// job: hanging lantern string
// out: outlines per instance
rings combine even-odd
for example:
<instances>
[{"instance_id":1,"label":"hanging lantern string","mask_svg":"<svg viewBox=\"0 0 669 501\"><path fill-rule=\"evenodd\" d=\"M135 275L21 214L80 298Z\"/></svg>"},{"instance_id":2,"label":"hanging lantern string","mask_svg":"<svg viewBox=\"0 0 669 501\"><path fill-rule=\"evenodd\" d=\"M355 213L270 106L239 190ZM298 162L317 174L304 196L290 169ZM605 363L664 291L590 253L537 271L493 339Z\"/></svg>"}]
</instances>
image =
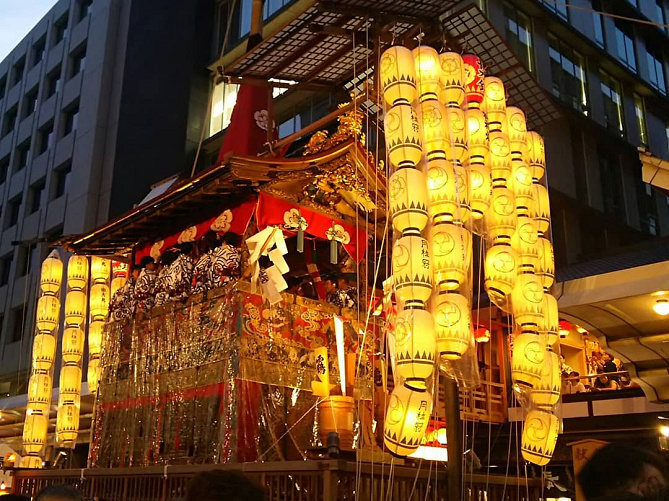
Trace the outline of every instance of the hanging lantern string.
<instances>
[{"instance_id":1,"label":"hanging lantern string","mask_svg":"<svg viewBox=\"0 0 669 501\"><path fill-rule=\"evenodd\" d=\"M553 0L542 0L546 3L562 6L572 9L590 13L597 14L607 17L653 26L664 28L669 28L669 25L647 20L636 18L600 11L590 8L570 4L565 1Z\"/></svg>"}]
</instances>

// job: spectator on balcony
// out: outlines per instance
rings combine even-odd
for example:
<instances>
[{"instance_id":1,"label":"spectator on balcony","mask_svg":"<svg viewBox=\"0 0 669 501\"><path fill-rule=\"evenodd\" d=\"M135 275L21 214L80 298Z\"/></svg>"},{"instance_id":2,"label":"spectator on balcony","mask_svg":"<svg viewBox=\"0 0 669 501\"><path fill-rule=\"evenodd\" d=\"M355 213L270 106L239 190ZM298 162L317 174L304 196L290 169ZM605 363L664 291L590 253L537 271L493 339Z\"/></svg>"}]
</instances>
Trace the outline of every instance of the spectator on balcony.
<instances>
[{"instance_id":1,"label":"spectator on balcony","mask_svg":"<svg viewBox=\"0 0 669 501\"><path fill-rule=\"evenodd\" d=\"M600 371L598 376L594 383L593 391L603 391L616 390L620 389L620 387L616 380L610 376Z\"/></svg>"},{"instance_id":2,"label":"spectator on balcony","mask_svg":"<svg viewBox=\"0 0 669 501\"><path fill-rule=\"evenodd\" d=\"M586 389L583 383L578 379L580 375L577 371L572 371L569 375L569 380L567 385L564 391L569 394L582 393L586 392Z\"/></svg>"},{"instance_id":3,"label":"spectator on balcony","mask_svg":"<svg viewBox=\"0 0 669 501\"><path fill-rule=\"evenodd\" d=\"M34 499L36 501L84 501L84 496L75 488L69 485L63 485L53 485L46 487L39 492Z\"/></svg>"},{"instance_id":4,"label":"spectator on balcony","mask_svg":"<svg viewBox=\"0 0 669 501\"><path fill-rule=\"evenodd\" d=\"M251 480L239 470L213 470L212 471L202 472L194 476L189 483L185 501L267 501L267 494L264 488Z\"/></svg>"}]
</instances>

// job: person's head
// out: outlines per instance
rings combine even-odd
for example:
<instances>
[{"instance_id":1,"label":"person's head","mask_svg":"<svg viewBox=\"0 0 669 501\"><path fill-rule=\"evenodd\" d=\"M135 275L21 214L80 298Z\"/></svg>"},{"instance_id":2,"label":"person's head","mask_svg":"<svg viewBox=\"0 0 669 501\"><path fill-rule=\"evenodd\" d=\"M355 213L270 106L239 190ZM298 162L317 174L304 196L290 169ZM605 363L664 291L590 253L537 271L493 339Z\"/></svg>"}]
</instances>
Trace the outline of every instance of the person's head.
<instances>
[{"instance_id":1,"label":"person's head","mask_svg":"<svg viewBox=\"0 0 669 501\"><path fill-rule=\"evenodd\" d=\"M154 270L155 268L155 261L153 257L149 256L146 256L141 259L140 264L140 268L146 269L149 270Z\"/></svg>"},{"instance_id":2,"label":"person's head","mask_svg":"<svg viewBox=\"0 0 669 501\"><path fill-rule=\"evenodd\" d=\"M574 371L573 371L569 374L569 378L574 378L570 380L570 384L574 386L576 386L579 382L580 380L575 378L577 378L581 375L578 372Z\"/></svg>"},{"instance_id":3,"label":"person's head","mask_svg":"<svg viewBox=\"0 0 669 501\"><path fill-rule=\"evenodd\" d=\"M337 286L339 279L339 275L334 273L330 273L323 277L323 282L326 293L330 294L337 290Z\"/></svg>"},{"instance_id":4,"label":"person's head","mask_svg":"<svg viewBox=\"0 0 669 501\"><path fill-rule=\"evenodd\" d=\"M240 238L237 234L229 232L226 232L221 238L222 242L231 246L235 247L239 247L240 239Z\"/></svg>"},{"instance_id":5,"label":"person's head","mask_svg":"<svg viewBox=\"0 0 669 501\"><path fill-rule=\"evenodd\" d=\"M607 353L603 353L602 355L602 359L604 362L608 362L612 360L612 357Z\"/></svg>"},{"instance_id":6,"label":"person's head","mask_svg":"<svg viewBox=\"0 0 669 501\"><path fill-rule=\"evenodd\" d=\"M599 374L598 379L602 384L608 384L609 382L609 377L605 374Z\"/></svg>"},{"instance_id":7,"label":"person's head","mask_svg":"<svg viewBox=\"0 0 669 501\"><path fill-rule=\"evenodd\" d=\"M186 497L186 501L201 501L205 500L212 501L266 501L267 495L264 488L250 479L240 471L234 470L213 470L206 472L202 472L194 476L189 483Z\"/></svg>"},{"instance_id":8,"label":"person's head","mask_svg":"<svg viewBox=\"0 0 669 501\"><path fill-rule=\"evenodd\" d=\"M643 496L649 496L666 486L665 467L663 459L646 450L621 444L612 443L606 445L595 452L578 474L578 480L586 500L605 499L609 496L628 493Z\"/></svg>"},{"instance_id":9,"label":"person's head","mask_svg":"<svg viewBox=\"0 0 669 501\"><path fill-rule=\"evenodd\" d=\"M34 499L34 501L84 501L84 496L75 488L69 485L54 485L46 487L39 492Z\"/></svg>"}]
</instances>

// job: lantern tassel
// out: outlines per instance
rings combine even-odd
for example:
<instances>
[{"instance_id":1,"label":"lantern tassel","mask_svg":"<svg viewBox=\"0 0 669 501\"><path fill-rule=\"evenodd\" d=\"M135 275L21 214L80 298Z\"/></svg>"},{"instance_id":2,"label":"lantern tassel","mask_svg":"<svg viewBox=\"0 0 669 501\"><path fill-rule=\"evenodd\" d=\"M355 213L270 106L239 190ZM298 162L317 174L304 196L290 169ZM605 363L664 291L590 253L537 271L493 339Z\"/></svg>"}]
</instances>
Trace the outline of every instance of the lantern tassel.
<instances>
[{"instance_id":1,"label":"lantern tassel","mask_svg":"<svg viewBox=\"0 0 669 501\"><path fill-rule=\"evenodd\" d=\"M302 224L300 224L297 235L297 241L296 248L297 252L302 253L304 252L304 243L305 233L301 225Z\"/></svg>"},{"instance_id":2,"label":"lantern tassel","mask_svg":"<svg viewBox=\"0 0 669 501\"><path fill-rule=\"evenodd\" d=\"M338 256L337 241L333 239L330 244L330 263L336 265L338 262Z\"/></svg>"}]
</instances>

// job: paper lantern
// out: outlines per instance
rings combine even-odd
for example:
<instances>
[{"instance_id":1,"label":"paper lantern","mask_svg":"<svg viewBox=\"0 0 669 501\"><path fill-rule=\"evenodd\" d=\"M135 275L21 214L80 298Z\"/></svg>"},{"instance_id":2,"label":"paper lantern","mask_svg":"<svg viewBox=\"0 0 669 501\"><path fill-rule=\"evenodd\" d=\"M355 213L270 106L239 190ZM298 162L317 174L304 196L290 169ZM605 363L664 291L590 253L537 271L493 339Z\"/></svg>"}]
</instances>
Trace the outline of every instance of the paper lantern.
<instances>
[{"instance_id":1,"label":"paper lantern","mask_svg":"<svg viewBox=\"0 0 669 501\"><path fill-rule=\"evenodd\" d=\"M484 77L485 75L482 63L479 57L471 54L466 54L462 56L464 69L466 98L468 108L479 108L484 98Z\"/></svg>"},{"instance_id":2,"label":"paper lantern","mask_svg":"<svg viewBox=\"0 0 669 501\"><path fill-rule=\"evenodd\" d=\"M529 163L529 152L526 139L527 135L527 130L525 114L522 110L516 107L507 107L506 112L508 124L508 134L513 157L516 153L516 158L521 158Z\"/></svg>"},{"instance_id":3,"label":"paper lantern","mask_svg":"<svg viewBox=\"0 0 669 501\"><path fill-rule=\"evenodd\" d=\"M491 171L493 186L507 186L507 183L511 176L511 167L510 146L508 136L502 132L496 131L490 131L489 136L489 140L490 150L489 154Z\"/></svg>"},{"instance_id":4,"label":"paper lantern","mask_svg":"<svg viewBox=\"0 0 669 501\"><path fill-rule=\"evenodd\" d=\"M392 455L399 457L405 457L419 447L426 431L432 410L433 401L430 393L425 390L412 390L404 385L400 385L395 387L389 398L389 402L384 425L384 444Z\"/></svg>"},{"instance_id":5,"label":"paper lantern","mask_svg":"<svg viewBox=\"0 0 669 501\"><path fill-rule=\"evenodd\" d=\"M63 333L62 344L62 358L65 363L76 364L80 362L83 355L85 338L83 330L77 327L71 327L65 329Z\"/></svg>"},{"instance_id":6,"label":"paper lantern","mask_svg":"<svg viewBox=\"0 0 669 501\"><path fill-rule=\"evenodd\" d=\"M40 414L31 414L26 416L23 431L23 442L25 452L29 454L37 454L41 452L47 437L48 423L48 418Z\"/></svg>"},{"instance_id":7,"label":"paper lantern","mask_svg":"<svg viewBox=\"0 0 669 501\"><path fill-rule=\"evenodd\" d=\"M45 371L50 370L55 359L56 349L56 338L50 334L37 334L34 339L33 346L33 355L32 353L33 367L38 370Z\"/></svg>"},{"instance_id":8,"label":"paper lantern","mask_svg":"<svg viewBox=\"0 0 669 501\"><path fill-rule=\"evenodd\" d=\"M512 181L508 186L514 193L516 204L516 209L519 215L523 214L528 215L536 213L534 197L535 195L535 190L529 165L523 161L519 160L511 160L511 171Z\"/></svg>"},{"instance_id":9,"label":"paper lantern","mask_svg":"<svg viewBox=\"0 0 669 501\"><path fill-rule=\"evenodd\" d=\"M515 199L514 195L508 188L501 186L493 186L492 191L491 204L487 219L489 237L492 239L493 243L510 243L511 237L515 232L517 223L517 219Z\"/></svg>"},{"instance_id":10,"label":"paper lantern","mask_svg":"<svg viewBox=\"0 0 669 501\"><path fill-rule=\"evenodd\" d=\"M410 235L402 237L394 242L392 262L395 292L398 299L404 306L421 306L429 299L432 292L433 276L432 265L428 241L420 236Z\"/></svg>"},{"instance_id":11,"label":"paper lantern","mask_svg":"<svg viewBox=\"0 0 669 501\"><path fill-rule=\"evenodd\" d=\"M91 287L90 294L90 315L93 320L103 320L107 317L108 309L109 309L110 295L109 287L105 284L96 284Z\"/></svg>"},{"instance_id":12,"label":"paper lantern","mask_svg":"<svg viewBox=\"0 0 669 501\"><path fill-rule=\"evenodd\" d=\"M76 404L70 403L59 406L56 423L56 433L57 441L60 442L62 447L67 447L74 448L75 443L78 435L80 407Z\"/></svg>"},{"instance_id":13,"label":"paper lantern","mask_svg":"<svg viewBox=\"0 0 669 501\"><path fill-rule=\"evenodd\" d=\"M566 320L562 319L559 319L558 326L558 330L559 336L560 338L564 338L568 337L571 331L572 326L570 322Z\"/></svg>"},{"instance_id":14,"label":"paper lantern","mask_svg":"<svg viewBox=\"0 0 669 501\"><path fill-rule=\"evenodd\" d=\"M538 259L535 272L540 278L542 284L545 289L551 288L555 280L555 268L553 247L550 241L544 237L539 237L537 245L538 251Z\"/></svg>"},{"instance_id":15,"label":"paper lantern","mask_svg":"<svg viewBox=\"0 0 669 501\"><path fill-rule=\"evenodd\" d=\"M537 227L535 220L525 215L526 216L519 216L516 230L514 234L511 238L511 245L518 257L518 271L521 273L530 272L534 272L538 264L539 252L539 245Z\"/></svg>"},{"instance_id":16,"label":"paper lantern","mask_svg":"<svg viewBox=\"0 0 669 501\"><path fill-rule=\"evenodd\" d=\"M111 262L110 260L95 256L91 257L91 279L94 284L99 283L106 283L109 278L111 270Z\"/></svg>"},{"instance_id":17,"label":"paper lantern","mask_svg":"<svg viewBox=\"0 0 669 501\"><path fill-rule=\"evenodd\" d=\"M472 109L467 111L468 134L468 147L470 162L471 164L478 163L487 163L489 154L489 144L488 129L486 123L486 118L483 112L478 109Z\"/></svg>"},{"instance_id":18,"label":"paper lantern","mask_svg":"<svg viewBox=\"0 0 669 501\"><path fill-rule=\"evenodd\" d=\"M69 291L66 297L65 308L65 324L73 326L81 326L84 322L86 310L86 294L81 291Z\"/></svg>"},{"instance_id":19,"label":"paper lantern","mask_svg":"<svg viewBox=\"0 0 669 501\"><path fill-rule=\"evenodd\" d=\"M33 412L38 412L48 417L48 414L50 409L52 393L52 377L48 374L44 374L38 373L31 376L28 383L28 408L32 409Z\"/></svg>"},{"instance_id":20,"label":"paper lantern","mask_svg":"<svg viewBox=\"0 0 669 501\"><path fill-rule=\"evenodd\" d=\"M530 393L530 400L535 406L550 407L555 406L560 399L561 387L561 365L557 354L552 351L547 350L542 368L539 382L535 384Z\"/></svg>"},{"instance_id":21,"label":"paper lantern","mask_svg":"<svg viewBox=\"0 0 669 501\"><path fill-rule=\"evenodd\" d=\"M30 455L30 456L26 455L21 458L20 465L21 468L32 469L38 469L43 467L43 461L41 457L37 456Z\"/></svg>"},{"instance_id":22,"label":"paper lantern","mask_svg":"<svg viewBox=\"0 0 669 501\"><path fill-rule=\"evenodd\" d=\"M441 89L439 97L442 103L449 106L461 107L465 100L464 76L464 65L461 55L455 52L444 52L439 55L439 61L441 70L440 79Z\"/></svg>"},{"instance_id":23,"label":"paper lantern","mask_svg":"<svg viewBox=\"0 0 669 501\"><path fill-rule=\"evenodd\" d=\"M431 238L433 262L434 283L441 290L454 290L467 281L469 268L472 258L472 236L470 231L461 225L449 223L433 225Z\"/></svg>"},{"instance_id":24,"label":"paper lantern","mask_svg":"<svg viewBox=\"0 0 669 501\"><path fill-rule=\"evenodd\" d=\"M36 328L42 333L50 333L57 327L59 318L60 308L60 302L57 297L49 295L44 295L39 298L37 307L36 318Z\"/></svg>"},{"instance_id":25,"label":"paper lantern","mask_svg":"<svg viewBox=\"0 0 669 501\"><path fill-rule=\"evenodd\" d=\"M456 177L455 170L452 164L446 160L440 159L434 159L427 162L428 193L429 199L429 213L435 222L448 221L452 221L458 209L458 202L456 184Z\"/></svg>"},{"instance_id":26,"label":"paper lantern","mask_svg":"<svg viewBox=\"0 0 669 501\"><path fill-rule=\"evenodd\" d=\"M425 380L432 375L435 364L435 354L436 346L433 316L424 309L404 309L397 314L393 334L395 349L395 368L397 375L401 377L406 385L414 389L425 389L426 385Z\"/></svg>"},{"instance_id":27,"label":"paper lantern","mask_svg":"<svg viewBox=\"0 0 669 501\"><path fill-rule=\"evenodd\" d=\"M448 360L458 360L468 349L472 333L471 328L471 312L469 300L464 295L456 293L444 293L438 295L433 313L435 321L435 330L437 341L437 350L442 358Z\"/></svg>"},{"instance_id":28,"label":"paper lantern","mask_svg":"<svg viewBox=\"0 0 669 501\"><path fill-rule=\"evenodd\" d=\"M99 356L101 352L104 329L105 325L103 321L93 321L89 326L88 338L89 356L91 357L95 357Z\"/></svg>"},{"instance_id":29,"label":"paper lantern","mask_svg":"<svg viewBox=\"0 0 669 501\"><path fill-rule=\"evenodd\" d=\"M490 341L490 331L487 329L483 327L479 327L474 330L474 333L475 341L479 343L485 343Z\"/></svg>"},{"instance_id":30,"label":"paper lantern","mask_svg":"<svg viewBox=\"0 0 669 501\"><path fill-rule=\"evenodd\" d=\"M515 285L511 295L512 301L512 310L515 320L518 325L527 327L534 326L536 327L544 313L544 291L540 281L536 275L529 273L522 273L517 276Z\"/></svg>"},{"instance_id":31,"label":"paper lantern","mask_svg":"<svg viewBox=\"0 0 669 501\"><path fill-rule=\"evenodd\" d=\"M548 190L542 185L534 182L534 204L535 210L533 215L538 225L538 230L543 236L548 232L550 224L550 208Z\"/></svg>"},{"instance_id":32,"label":"paper lantern","mask_svg":"<svg viewBox=\"0 0 669 501\"><path fill-rule=\"evenodd\" d=\"M446 159L458 166L466 165L469 161L468 144L469 124L464 111L459 108L451 107L447 109L447 117L446 132L447 136L446 149Z\"/></svg>"},{"instance_id":33,"label":"paper lantern","mask_svg":"<svg viewBox=\"0 0 669 501\"><path fill-rule=\"evenodd\" d=\"M436 100L432 99L430 100L422 101L420 105L421 109L421 121L423 137L423 146L428 160L440 158L446 158L450 160L450 157L446 157L449 145L447 142L447 110L443 104Z\"/></svg>"},{"instance_id":34,"label":"paper lantern","mask_svg":"<svg viewBox=\"0 0 669 501\"><path fill-rule=\"evenodd\" d=\"M57 251L53 250L42 264L41 273L40 284L42 292L46 294L57 294L60 290L63 277L63 264Z\"/></svg>"},{"instance_id":35,"label":"paper lantern","mask_svg":"<svg viewBox=\"0 0 669 501\"><path fill-rule=\"evenodd\" d=\"M59 384L59 393L63 400L64 401L70 401L74 400L75 396L79 396L81 393L82 377L82 372L79 366L73 365L61 367L61 370Z\"/></svg>"},{"instance_id":36,"label":"paper lantern","mask_svg":"<svg viewBox=\"0 0 669 501\"><path fill-rule=\"evenodd\" d=\"M386 50L382 55L380 61L380 74L381 86L385 101L390 106L397 104L410 104L416 99L417 95L415 70L412 50L401 46L393 46Z\"/></svg>"},{"instance_id":37,"label":"paper lantern","mask_svg":"<svg viewBox=\"0 0 669 501\"><path fill-rule=\"evenodd\" d=\"M493 303L500 307L505 306L505 311L508 309L509 299L514 287L517 275L518 257L510 244L497 244L492 246L487 250L486 254L484 271L485 275L485 287L488 294Z\"/></svg>"},{"instance_id":38,"label":"paper lantern","mask_svg":"<svg viewBox=\"0 0 669 501\"><path fill-rule=\"evenodd\" d=\"M128 265L129 264L117 261L112 261L112 278L122 277L127 278L128 272Z\"/></svg>"},{"instance_id":39,"label":"paper lantern","mask_svg":"<svg viewBox=\"0 0 669 501\"><path fill-rule=\"evenodd\" d=\"M469 173L470 187L470 201L471 215L473 219L482 219L485 213L489 210L492 194L492 180L488 163L470 163Z\"/></svg>"},{"instance_id":40,"label":"paper lantern","mask_svg":"<svg viewBox=\"0 0 669 501\"><path fill-rule=\"evenodd\" d=\"M440 92L440 83L441 69L438 52L433 48L425 45L417 46L413 51L413 55L418 92L420 101L429 100L437 100Z\"/></svg>"},{"instance_id":41,"label":"paper lantern","mask_svg":"<svg viewBox=\"0 0 669 501\"><path fill-rule=\"evenodd\" d=\"M91 393L95 393L98 387L100 372L100 360L98 359L91 358L88 363L87 376L87 381L89 390Z\"/></svg>"},{"instance_id":42,"label":"paper lantern","mask_svg":"<svg viewBox=\"0 0 669 501\"><path fill-rule=\"evenodd\" d=\"M125 284L126 278L120 276L113 279L112 278L110 292L111 297L113 297L120 288Z\"/></svg>"},{"instance_id":43,"label":"paper lantern","mask_svg":"<svg viewBox=\"0 0 669 501\"><path fill-rule=\"evenodd\" d=\"M538 325L538 333L546 336L546 343L550 346L554 345L557 341L559 332L559 316L558 303L554 296L545 292L544 297L545 305L543 309L544 313L541 320Z\"/></svg>"},{"instance_id":44,"label":"paper lantern","mask_svg":"<svg viewBox=\"0 0 669 501\"><path fill-rule=\"evenodd\" d=\"M411 105L405 104L399 104L392 107L386 114L384 120L384 127L387 151L389 160L393 166L400 168L407 167L414 167L420 162L423 153L422 146L421 132L416 112Z\"/></svg>"},{"instance_id":45,"label":"paper lantern","mask_svg":"<svg viewBox=\"0 0 669 501\"><path fill-rule=\"evenodd\" d=\"M494 131L507 132L506 98L504 86L503 82L497 77L485 77L484 84L485 98L484 96L483 106L486 112L489 130Z\"/></svg>"},{"instance_id":46,"label":"paper lantern","mask_svg":"<svg viewBox=\"0 0 669 501\"><path fill-rule=\"evenodd\" d=\"M538 181L543 177L545 170L545 151L544 142L542 136L536 132L528 130L526 138L529 154L530 168L531 166L533 179Z\"/></svg>"},{"instance_id":47,"label":"paper lantern","mask_svg":"<svg viewBox=\"0 0 669 501\"><path fill-rule=\"evenodd\" d=\"M401 233L406 231L419 232L425 228L428 220L428 184L426 174L414 168L405 168L398 170L391 175L388 182L389 206L394 228Z\"/></svg>"},{"instance_id":48,"label":"paper lantern","mask_svg":"<svg viewBox=\"0 0 669 501\"><path fill-rule=\"evenodd\" d=\"M531 410L525 418L523 432L521 442L521 451L524 459L534 464L541 466L548 464L553 454L557 440L559 431L559 421L557 417L551 413L541 410Z\"/></svg>"},{"instance_id":49,"label":"paper lantern","mask_svg":"<svg viewBox=\"0 0 669 501\"><path fill-rule=\"evenodd\" d=\"M84 256L74 255L69 258L67 271L68 287L73 290L82 290L88 285L88 258Z\"/></svg>"},{"instance_id":50,"label":"paper lantern","mask_svg":"<svg viewBox=\"0 0 669 501\"><path fill-rule=\"evenodd\" d=\"M542 341L540 336L533 334L519 334L514 337L511 365L512 379L518 385L531 388L540 382L542 367L547 353L545 345Z\"/></svg>"}]
</instances>

